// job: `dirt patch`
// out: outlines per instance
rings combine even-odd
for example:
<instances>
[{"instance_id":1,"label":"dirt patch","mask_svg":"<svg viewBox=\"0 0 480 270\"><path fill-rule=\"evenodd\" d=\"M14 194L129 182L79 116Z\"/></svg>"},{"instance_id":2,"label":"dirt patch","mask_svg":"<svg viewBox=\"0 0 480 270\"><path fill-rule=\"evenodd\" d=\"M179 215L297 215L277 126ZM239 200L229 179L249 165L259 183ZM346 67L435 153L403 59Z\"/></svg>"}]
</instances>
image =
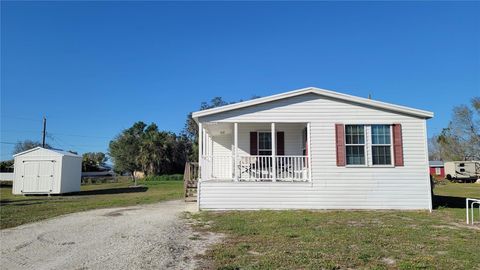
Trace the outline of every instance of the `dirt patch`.
<instances>
[{"instance_id":1,"label":"dirt patch","mask_svg":"<svg viewBox=\"0 0 480 270\"><path fill-rule=\"evenodd\" d=\"M117 210L115 211L109 212L103 215L104 216L110 217L114 217L123 215L123 212L130 211L138 210L140 208L126 208L124 209Z\"/></svg>"},{"instance_id":2,"label":"dirt patch","mask_svg":"<svg viewBox=\"0 0 480 270\"><path fill-rule=\"evenodd\" d=\"M392 258L389 258L385 257L387 258L382 258L381 261L387 265L392 266L394 266L396 264L396 260Z\"/></svg>"},{"instance_id":3,"label":"dirt patch","mask_svg":"<svg viewBox=\"0 0 480 270\"><path fill-rule=\"evenodd\" d=\"M455 223L447 223L449 224L441 225L432 225L432 227L439 228L446 228L456 230L465 229L480 230L480 226L478 225L471 225Z\"/></svg>"}]
</instances>

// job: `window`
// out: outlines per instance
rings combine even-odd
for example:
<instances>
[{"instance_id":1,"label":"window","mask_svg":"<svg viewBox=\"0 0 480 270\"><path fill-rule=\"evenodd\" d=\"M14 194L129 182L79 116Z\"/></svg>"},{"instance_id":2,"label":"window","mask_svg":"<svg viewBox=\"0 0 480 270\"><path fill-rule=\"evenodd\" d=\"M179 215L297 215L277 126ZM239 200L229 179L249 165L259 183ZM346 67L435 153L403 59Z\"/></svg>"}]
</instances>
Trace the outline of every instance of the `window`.
<instances>
[{"instance_id":1,"label":"window","mask_svg":"<svg viewBox=\"0 0 480 270\"><path fill-rule=\"evenodd\" d=\"M435 167L435 174L437 175L441 175L441 168L437 167L436 169Z\"/></svg>"},{"instance_id":2,"label":"window","mask_svg":"<svg viewBox=\"0 0 480 270\"><path fill-rule=\"evenodd\" d=\"M391 150L391 134L390 125L371 125L372 147L372 165L392 165Z\"/></svg>"},{"instance_id":3,"label":"window","mask_svg":"<svg viewBox=\"0 0 480 270\"><path fill-rule=\"evenodd\" d=\"M258 154L261 155L271 155L272 153L272 148L271 133L269 132L258 132Z\"/></svg>"},{"instance_id":4,"label":"window","mask_svg":"<svg viewBox=\"0 0 480 270\"><path fill-rule=\"evenodd\" d=\"M365 127L362 125L345 125L346 149L346 165L365 165Z\"/></svg>"}]
</instances>

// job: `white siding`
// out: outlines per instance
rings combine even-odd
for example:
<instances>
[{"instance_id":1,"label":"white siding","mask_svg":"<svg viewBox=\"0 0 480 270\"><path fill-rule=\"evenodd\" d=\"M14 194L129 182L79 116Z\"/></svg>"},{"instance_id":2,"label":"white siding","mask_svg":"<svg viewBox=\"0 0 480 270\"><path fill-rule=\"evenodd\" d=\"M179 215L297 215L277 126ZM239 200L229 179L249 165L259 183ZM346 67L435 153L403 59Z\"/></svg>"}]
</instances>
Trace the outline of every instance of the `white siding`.
<instances>
[{"instance_id":1,"label":"white siding","mask_svg":"<svg viewBox=\"0 0 480 270\"><path fill-rule=\"evenodd\" d=\"M249 143L248 126L255 122L300 123L311 122L312 183L257 183L205 181L200 184L200 208L205 209L280 209L293 208L316 209L429 209L431 201L426 142L426 120L419 118L323 97L313 93L200 118L199 122L239 122L239 146L248 153ZM404 167L368 168L336 167L335 132L334 123L353 124L384 124L401 123L403 136ZM300 130L298 134L301 144L301 135Z\"/></svg>"},{"instance_id":2,"label":"white siding","mask_svg":"<svg viewBox=\"0 0 480 270\"><path fill-rule=\"evenodd\" d=\"M61 183L61 193L65 193L78 192L80 191L81 181L81 174L82 159L76 157L64 156L62 163L62 175L61 179L64 179Z\"/></svg>"}]
</instances>

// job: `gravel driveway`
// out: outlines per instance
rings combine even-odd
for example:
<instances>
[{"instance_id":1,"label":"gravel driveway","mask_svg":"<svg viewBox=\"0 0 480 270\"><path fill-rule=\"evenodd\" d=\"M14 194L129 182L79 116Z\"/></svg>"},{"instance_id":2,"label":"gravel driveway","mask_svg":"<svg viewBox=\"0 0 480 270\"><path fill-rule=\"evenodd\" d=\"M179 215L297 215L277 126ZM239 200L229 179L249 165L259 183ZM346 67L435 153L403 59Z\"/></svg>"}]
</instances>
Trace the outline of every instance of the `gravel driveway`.
<instances>
[{"instance_id":1,"label":"gravel driveway","mask_svg":"<svg viewBox=\"0 0 480 270\"><path fill-rule=\"evenodd\" d=\"M197 263L194 256L205 251L207 245L219 240L216 235L202 235L199 241L187 224L188 220L181 218L182 212L186 210L187 205L182 201L169 201L155 204L121 208L103 209L71 214L52 219L0 231L1 237L1 255L0 264L2 269L194 269Z\"/></svg>"}]
</instances>

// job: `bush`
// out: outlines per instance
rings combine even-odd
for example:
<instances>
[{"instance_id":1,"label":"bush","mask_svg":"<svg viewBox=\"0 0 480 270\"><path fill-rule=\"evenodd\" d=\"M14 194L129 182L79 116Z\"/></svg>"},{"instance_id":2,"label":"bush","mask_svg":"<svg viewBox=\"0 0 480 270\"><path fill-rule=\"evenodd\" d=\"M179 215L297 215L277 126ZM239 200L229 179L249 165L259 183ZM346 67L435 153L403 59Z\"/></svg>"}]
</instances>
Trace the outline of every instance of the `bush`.
<instances>
[{"instance_id":1,"label":"bush","mask_svg":"<svg viewBox=\"0 0 480 270\"><path fill-rule=\"evenodd\" d=\"M82 177L81 182L82 185L91 184L96 184L113 183L117 183L119 179L118 178L118 177L111 176L108 176L104 177Z\"/></svg>"},{"instance_id":2,"label":"bush","mask_svg":"<svg viewBox=\"0 0 480 270\"><path fill-rule=\"evenodd\" d=\"M148 181L182 181L183 179L183 174L172 174L170 175L164 175L148 176L143 179L143 180Z\"/></svg>"}]
</instances>

